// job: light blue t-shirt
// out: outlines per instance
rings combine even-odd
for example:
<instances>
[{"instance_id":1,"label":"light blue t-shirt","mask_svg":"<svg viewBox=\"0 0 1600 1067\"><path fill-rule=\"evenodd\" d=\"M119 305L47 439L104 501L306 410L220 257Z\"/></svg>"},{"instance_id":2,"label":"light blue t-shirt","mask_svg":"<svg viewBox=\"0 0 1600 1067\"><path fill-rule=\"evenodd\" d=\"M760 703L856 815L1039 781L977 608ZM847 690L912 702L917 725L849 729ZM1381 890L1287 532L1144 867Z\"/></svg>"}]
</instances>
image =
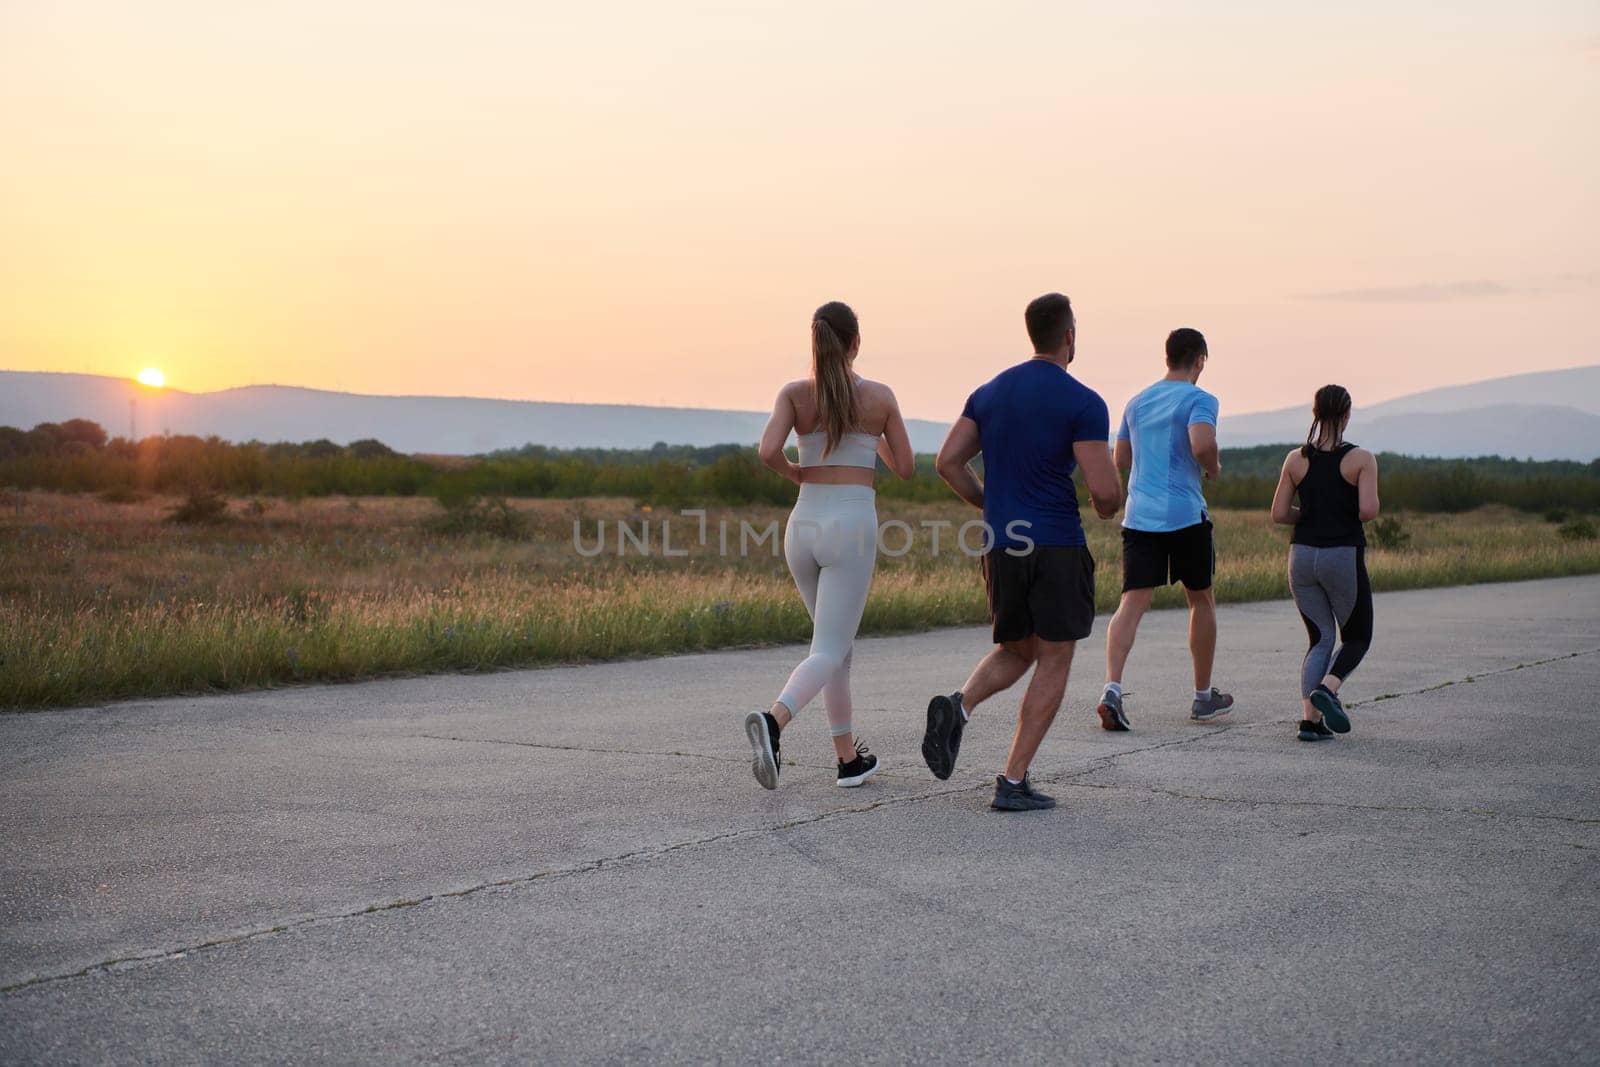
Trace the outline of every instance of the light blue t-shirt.
<instances>
[{"instance_id":1,"label":"light blue t-shirt","mask_svg":"<svg viewBox=\"0 0 1600 1067\"><path fill-rule=\"evenodd\" d=\"M1140 531L1167 532L1195 525L1203 521L1208 511L1201 488L1202 471L1193 454L1187 429L1193 424L1217 425L1218 398L1188 382L1163 380L1138 393L1127 405L1116 439L1131 442L1133 462L1123 526Z\"/></svg>"}]
</instances>

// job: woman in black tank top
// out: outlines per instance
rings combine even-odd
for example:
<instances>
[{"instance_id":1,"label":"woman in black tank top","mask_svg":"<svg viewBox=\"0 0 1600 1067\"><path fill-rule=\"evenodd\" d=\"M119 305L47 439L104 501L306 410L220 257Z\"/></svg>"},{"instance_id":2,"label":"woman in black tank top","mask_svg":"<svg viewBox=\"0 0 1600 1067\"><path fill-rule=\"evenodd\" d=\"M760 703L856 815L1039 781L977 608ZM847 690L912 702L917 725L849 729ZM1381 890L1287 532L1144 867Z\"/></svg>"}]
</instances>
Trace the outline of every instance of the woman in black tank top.
<instances>
[{"instance_id":1,"label":"woman in black tank top","mask_svg":"<svg viewBox=\"0 0 1600 1067\"><path fill-rule=\"evenodd\" d=\"M1342 685L1369 650L1372 634L1372 595L1365 564L1364 522L1378 515L1377 466L1375 457L1342 439L1352 409L1349 393L1340 386L1330 384L1317 392L1313 409L1314 419L1306 444L1287 455L1272 506L1273 521L1294 526L1289 557L1289 584L1309 637L1309 649L1302 664L1301 679L1304 712L1297 736L1304 741L1322 740L1350 730L1350 719L1338 695ZM1335 651L1335 632L1341 642Z\"/></svg>"},{"instance_id":2,"label":"woman in black tank top","mask_svg":"<svg viewBox=\"0 0 1600 1067\"><path fill-rule=\"evenodd\" d=\"M1318 547L1365 546L1366 542L1360 512L1358 486L1346 480L1341 471L1343 460L1358 446L1345 442L1328 451L1309 444L1300 450L1307 463L1307 469L1296 486L1299 505L1299 515L1294 527L1292 543Z\"/></svg>"}]
</instances>

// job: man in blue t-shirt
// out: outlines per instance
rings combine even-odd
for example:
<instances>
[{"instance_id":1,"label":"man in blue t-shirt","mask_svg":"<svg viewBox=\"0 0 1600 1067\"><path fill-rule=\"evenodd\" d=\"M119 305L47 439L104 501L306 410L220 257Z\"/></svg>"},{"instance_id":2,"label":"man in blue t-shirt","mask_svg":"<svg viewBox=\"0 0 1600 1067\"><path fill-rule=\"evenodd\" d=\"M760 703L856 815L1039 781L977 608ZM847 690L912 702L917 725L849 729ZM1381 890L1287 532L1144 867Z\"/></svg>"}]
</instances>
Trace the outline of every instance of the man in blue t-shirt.
<instances>
[{"instance_id":1,"label":"man in blue t-shirt","mask_svg":"<svg viewBox=\"0 0 1600 1067\"><path fill-rule=\"evenodd\" d=\"M1202 475L1215 479L1221 472L1216 434L1218 399L1196 385L1209 357L1205 339L1197 330L1182 328L1171 332L1166 343L1167 376L1134 397L1127 405L1117 437L1114 458L1119 469L1132 469L1123 528L1123 594L1107 633L1107 683L1097 710L1105 730L1124 731L1131 727L1123 707L1122 674L1140 623L1157 587L1182 581L1190 609L1190 640L1195 686L1190 718L1206 722L1230 710L1234 699L1210 685L1216 642L1216 617L1213 584L1215 557L1212 526L1201 487Z\"/></svg>"},{"instance_id":2,"label":"man in blue t-shirt","mask_svg":"<svg viewBox=\"0 0 1600 1067\"><path fill-rule=\"evenodd\" d=\"M1076 641L1089 635L1094 617L1094 562L1086 545L1072 472L1081 466L1097 514L1111 519L1121 503L1121 485L1110 457L1108 411L1102 398L1067 372L1075 356L1075 321L1069 298L1057 293L1038 298L1027 306L1024 319L1036 356L1006 370L973 392L936 458L939 474L963 500L983 510L987 534L983 565L996 647L980 662L960 691L931 700L922 752L932 772L943 781L952 773L967 715L985 699L1010 687L1034 666L1004 771L997 778L992 807L1013 812L1054 807L1054 799L1033 789L1026 777L1031 761L1062 703ZM968 464L982 451L985 476L981 482Z\"/></svg>"}]
</instances>

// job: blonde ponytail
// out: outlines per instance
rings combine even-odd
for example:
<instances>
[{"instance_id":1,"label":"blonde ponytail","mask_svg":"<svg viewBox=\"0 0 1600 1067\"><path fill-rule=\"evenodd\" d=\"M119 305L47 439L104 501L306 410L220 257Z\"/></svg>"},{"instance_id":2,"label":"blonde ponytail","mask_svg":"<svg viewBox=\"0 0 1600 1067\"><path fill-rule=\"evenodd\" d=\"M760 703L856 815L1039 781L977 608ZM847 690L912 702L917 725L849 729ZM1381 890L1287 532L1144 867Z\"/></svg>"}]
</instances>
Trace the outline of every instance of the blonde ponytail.
<instances>
[{"instance_id":1,"label":"blonde ponytail","mask_svg":"<svg viewBox=\"0 0 1600 1067\"><path fill-rule=\"evenodd\" d=\"M812 320L813 383L820 424L825 434L824 456L831 453L845 434L859 425L859 409L854 377L850 368L850 351L859 335L858 321L853 311L841 302L830 302L817 310Z\"/></svg>"}]
</instances>

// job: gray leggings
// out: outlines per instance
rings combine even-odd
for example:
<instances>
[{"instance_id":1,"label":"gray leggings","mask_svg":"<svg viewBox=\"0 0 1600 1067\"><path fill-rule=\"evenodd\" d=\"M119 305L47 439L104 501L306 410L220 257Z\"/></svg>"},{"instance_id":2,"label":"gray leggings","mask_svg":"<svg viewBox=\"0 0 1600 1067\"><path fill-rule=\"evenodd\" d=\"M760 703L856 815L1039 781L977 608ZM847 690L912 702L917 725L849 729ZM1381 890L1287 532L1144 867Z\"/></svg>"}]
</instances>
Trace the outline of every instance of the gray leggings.
<instances>
[{"instance_id":1,"label":"gray leggings","mask_svg":"<svg viewBox=\"0 0 1600 1067\"><path fill-rule=\"evenodd\" d=\"M795 715L821 692L833 737L853 733L850 676L853 642L864 610L874 571L878 535L874 491L871 487L803 483L785 531L784 549L787 562L814 626L810 655L795 668L778 699Z\"/></svg>"},{"instance_id":2,"label":"gray leggings","mask_svg":"<svg viewBox=\"0 0 1600 1067\"><path fill-rule=\"evenodd\" d=\"M1292 593L1308 633L1310 646L1302 667L1302 695L1308 697L1329 673L1343 681L1355 670L1370 647L1373 631L1373 611L1372 594L1361 546L1321 547L1290 545L1289 576ZM1341 642L1335 654L1335 630Z\"/></svg>"}]
</instances>

